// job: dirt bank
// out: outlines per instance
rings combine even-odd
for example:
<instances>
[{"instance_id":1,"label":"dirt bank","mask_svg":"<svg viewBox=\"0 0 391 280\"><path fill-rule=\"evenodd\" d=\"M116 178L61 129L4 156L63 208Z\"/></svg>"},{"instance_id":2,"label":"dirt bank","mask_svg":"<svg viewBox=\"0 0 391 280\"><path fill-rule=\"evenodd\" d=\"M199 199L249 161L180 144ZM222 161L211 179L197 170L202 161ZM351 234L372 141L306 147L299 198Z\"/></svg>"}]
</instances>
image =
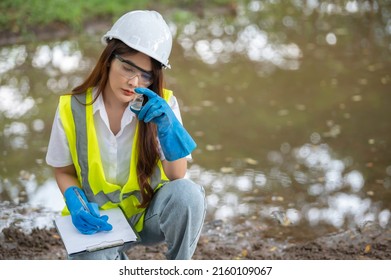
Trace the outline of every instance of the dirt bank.
<instances>
[{"instance_id":1,"label":"dirt bank","mask_svg":"<svg viewBox=\"0 0 391 280\"><path fill-rule=\"evenodd\" d=\"M306 241L293 243L279 241L267 237L266 232L261 230L266 226L261 223L244 221L234 226L220 221L205 222L201 238L193 259L200 260L221 260L244 259L252 260L261 259L283 259L288 260L299 259L303 260L314 259L354 260L363 259L391 259L391 228L384 229L375 224L368 223L361 229L350 230ZM26 235L20 227L12 225L3 229L0 238L0 259L46 260L59 259L66 259L66 254L59 236L54 228L48 229L34 229ZM137 246L128 252L130 259L144 260L153 259L164 259L165 244L154 247ZM276 227L281 226L275 223Z\"/></svg>"}]
</instances>

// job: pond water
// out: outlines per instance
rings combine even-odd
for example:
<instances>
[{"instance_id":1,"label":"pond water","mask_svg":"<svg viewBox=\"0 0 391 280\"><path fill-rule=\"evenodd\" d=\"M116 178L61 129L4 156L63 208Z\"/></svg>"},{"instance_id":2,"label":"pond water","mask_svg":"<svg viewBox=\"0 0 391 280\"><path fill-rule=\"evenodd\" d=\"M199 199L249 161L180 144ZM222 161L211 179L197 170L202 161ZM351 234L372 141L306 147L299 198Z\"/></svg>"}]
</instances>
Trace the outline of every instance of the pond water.
<instances>
[{"instance_id":1,"label":"pond water","mask_svg":"<svg viewBox=\"0 0 391 280\"><path fill-rule=\"evenodd\" d=\"M281 234L281 228L271 230L270 235L287 239L303 239L358 226L367 221L375 221L385 228L391 221L391 35L391 10L379 1L343 1L343 6L310 1L252 1L247 5L237 6L234 14L206 12L201 19L187 14L186 20L170 22L175 39L171 60L172 70L166 70L167 87L173 90L180 102L184 123L196 140L198 147L189 166L188 177L206 187L208 210L207 220L239 221L244 219L272 224L276 220L291 226ZM0 199L18 204L25 203L58 211L64 204L51 170L45 163L45 155L53 118L59 96L81 82L96 61L102 49L99 34L82 34L67 39L25 43L0 47Z\"/></svg>"}]
</instances>

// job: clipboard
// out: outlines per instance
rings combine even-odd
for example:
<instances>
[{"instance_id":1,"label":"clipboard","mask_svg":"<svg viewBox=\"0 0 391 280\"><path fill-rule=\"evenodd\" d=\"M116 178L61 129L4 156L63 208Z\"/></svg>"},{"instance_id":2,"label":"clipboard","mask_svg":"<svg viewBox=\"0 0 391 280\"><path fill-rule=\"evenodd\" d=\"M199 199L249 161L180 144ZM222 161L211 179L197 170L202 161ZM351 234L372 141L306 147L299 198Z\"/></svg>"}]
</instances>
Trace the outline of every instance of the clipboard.
<instances>
[{"instance_id":1,"label":"clipboard","mask_svg":"<svg viewBox=\"0 0 391 280\"><path fill-rule=\"evenodd\" d=\"M126 244L139 242L140 238L136 231L131 226L120 208L114 208L106 210L101 210L100 215L107 215L109 218L108 222L114 227L111 231L104 232L100 232L90 235L86 235L79 232L74 226L70 215L64 216L59 216L54 219L55 226L64 244L66 250L69 256L86 252L91 252L124 245Z\"/></svg>"}]
</instances>

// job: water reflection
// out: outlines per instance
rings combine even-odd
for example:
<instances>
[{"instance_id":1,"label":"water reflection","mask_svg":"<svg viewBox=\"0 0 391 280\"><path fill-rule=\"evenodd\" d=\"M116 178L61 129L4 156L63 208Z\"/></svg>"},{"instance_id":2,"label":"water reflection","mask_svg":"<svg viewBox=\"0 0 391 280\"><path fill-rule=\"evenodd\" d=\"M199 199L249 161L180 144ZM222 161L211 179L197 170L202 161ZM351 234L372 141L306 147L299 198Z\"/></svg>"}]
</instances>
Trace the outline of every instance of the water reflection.
<instances>
[{"instance_id":1,"label":"water reflection","mask_svg":"<svg viewBox=\"0 0 391 280\"><path fill-rule=\"evenodd\" d=\"M178 41L184 49L186 56L193 56L200 57L204 63L210 64L221 63L229 63L235 54L245 54L251 61L261 62L265 64L270 63L283 69L288 70L295 70L299 68L299 60L302 55L300 47L293 43L287 44L275 43L268 38L268 33L261 29L255 24L250 24L246 21L243 22L244 26L238 26L228 25L223 19L217 19L205 26L200 25L199 22L191 22L184 27L182 32L178 38ZM205 34L206 29L209 33Z\"/></svg>"},{"instance_id":2,"label":"water reflection","mask_svg":"<svg viewBox=\"0 0 391 280\"><path fill-rule=\"evenodd\" d=\"M9 48L7 47L1 49L0 54L0 74L3 74L13 69L18 66L22 65L24 63L27 56L27 51L25 46L21 45L22 46L14 46Z\"/></svg>"},{"instance_id":3,"label":"water reflection","mask_svg":"<svg viewBox=\"0 0 391 280\"><path fill-rule=\"evenodd\" d=\"M8 138L12 149L26 149L29 147L28 146L25 140L25 137L28 132L28 128L26 124L25 123L17 122L12 122L9 126L5 127L3 134L4 136Z\"/></svg>"},{"instance_id":4,"label":"water reflection","mask_svg":"<svg viewBox=\"0 0 391 280\"><path fill-rule=\"evenodd\" d=\"M17 45L9 47L5 47L0 50L0 133L2 146L0 182L0 192L2 200L8 200L18 203L27 201L36 205L35 195L39 195L46 184L47 179L52 177L52 173L44 162L45 151L57 101L56 93L64 92L82 80L80 73L88 67L89 61L82 57L81 51L77 43L72 40L39 45ZM40 203L48 207L54 201L49 197L45 203ZM51 182L52 187L57 188L55 182Z\"/></svg>"},{"instance_id":5,"label":"water reflection","mask_svg":"<svg viewBox=\"0 0 391 280\"><path fill-rule=\"evenodd\" d=\"M312 1L250 1L248 5L238 5L235 16L214 15L180 24L170 23L176 34L172 62L173 67L166 75L169 87L175 91L182 108L183 119L196 139L199 148L194 154L187 176L206 187L209 219L233 221L244 218L250 222L255 220L274 225L275 219L283 226L301 230L286 232L288 236L303 235L302 229L307 228L315 235L325 233L318 228L325 226L332 230L356 226L372 220L385 228L391 221L391 174L389 88L390 80L390 14L375 1L345 1L339 2L310 0ZM81 37L72 40L33 43L0 48L0 142L2 148L0 162L0 199L17 203L27 202L36 207L42 205L49 209L60 210L64 204L50 170L44 161L50 130L59 95L80 83L96 60L101 50L99 39ZM280 231L280 227L273 226L269 232ZM367 13L375 14L366 21Z\"/></svg>"},{"instance_id":6,"label":"water reflection","mask_svg":"<svg viewBox=\"0 0 391 280\"><path fill-rule=\"evenodd\" d=\"M378 203L374 202L368 197L363 196L361 191L365 184L363 175L357 170L346 171L353 163L335 158L331 149L325 144L317 144L309 143L297 148L292 149L291 153L286 153L286 143L280 151L270 152L268 158L274 167L267 171L247 170L241 175L217 173L204 170L198 166L193 165L189 174L191 178L211 187L210 193L207 197L208 204L214 219L231 219L243 215L247 217L256 216L262 219L270 219L274 212L284 213L291 224L300 224L307 223L312 226L324 223L339 228L347 226L352 227L363 224L369 221L378 222L385 227L390 221L390 209L385 209ZM294 184L302 185L298 191ZM288 173L287 170L296 170ZM304 192L308 192L307 196Z\"/></svg>"},{"instance_id":7,"label":"water reflection","mask_svg":"<svg viewBox=\"0 0 391 280\"><path fill-rule=\"evenodd\" d=\"M10 81L11 86L0 86L0 112L3 113L6 118L13 119L17 119L21 117L34 107L35 103L34 99L25 95L29 94L28 93L28 81L22 80L20 85L17 87L11 85L17 83L16 79Z\"/></svg>"},{"instance_id":8,"label":"water reflection","mask_svg":"<svg viewBox=\"0 0 391 280\"><path fill-rule=\"evenodd\" d=\"M64 74L75 72L79 67L81 63L82 59L82 54L79 48L77 43L73 41L66 41L55 44L51 47L47 45L38 46L32 60L32 66L36 68L41 68L47 71L50 76L57 72L50 72L50 70L57 69ZM50 63L52 67L49 67Z\"/></svg>"},{"instance_id":9,"label":"water reflection","mask_svg":"<svg viewBox=\"0 0 391 280\"><path fill-rule=\"evenodd\" d=\"M270 151L267 157L272 167L268 170L249 169L240 173L238 169L233 170L228 168L222 169L228 171L228 173L204 170L199 166L193 165L188 174L190 178L210 187L210 193L207 197L208 207L213 219L220 219L224 220L233 219L243 216L248 217L256 217L267 221L274 218L285 224L316 226L320 224L327 224L336 228L360 226L367 222L376 222L385 227L390 221L390 209L384 209L380 203L374 202L370 197L363 195L362 190L365 184L364 175L359 171L350 168L354 164L347 159L343 160L335 158L334 153L328 145L323 143L316 144L309 143L299 147L290 149L286 143L281 147L281 151Z\"/></svg>"}]
</instances>

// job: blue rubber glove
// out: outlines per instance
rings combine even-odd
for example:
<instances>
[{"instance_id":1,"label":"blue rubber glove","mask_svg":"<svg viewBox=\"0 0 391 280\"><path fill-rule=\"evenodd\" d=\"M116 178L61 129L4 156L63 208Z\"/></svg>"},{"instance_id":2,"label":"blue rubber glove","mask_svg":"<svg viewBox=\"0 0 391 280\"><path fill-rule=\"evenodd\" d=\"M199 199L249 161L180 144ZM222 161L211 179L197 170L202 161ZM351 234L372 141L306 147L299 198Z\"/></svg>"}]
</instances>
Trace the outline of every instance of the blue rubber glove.
<instances>
[{"instance_id":1,"label":"blue rubber glove","mask_svg":"<svg viewBox=\"0 0 391 280\"><path fill-rule=\"evenodd\" d=\"M166 159L169 161L173 161L184 157L190 154L196 147L196 143L178 120L170 107L166 101L148 88L135 88L135 93L142 94L148 97L147 103L138 111L131 108L129 109L137 115L139 120L147 123L152 122L157 125L158 138Z\"/></svg>"},{"instance_id":2,"label":"blue rubber glove","mask_svg":"<svg viewBox=\"0 0 391 280\"><path fill-rule=\"evenodd\" d=\"M96 233L100 231L109 231L113 228L108 222L108 215L100 216L98 204L89 202L88 201L83 190L75 186L72 186L67 189L64 194L66 204L71 215L74 226L83 234L92 234Z\"/></svg>"}]
</instances>

